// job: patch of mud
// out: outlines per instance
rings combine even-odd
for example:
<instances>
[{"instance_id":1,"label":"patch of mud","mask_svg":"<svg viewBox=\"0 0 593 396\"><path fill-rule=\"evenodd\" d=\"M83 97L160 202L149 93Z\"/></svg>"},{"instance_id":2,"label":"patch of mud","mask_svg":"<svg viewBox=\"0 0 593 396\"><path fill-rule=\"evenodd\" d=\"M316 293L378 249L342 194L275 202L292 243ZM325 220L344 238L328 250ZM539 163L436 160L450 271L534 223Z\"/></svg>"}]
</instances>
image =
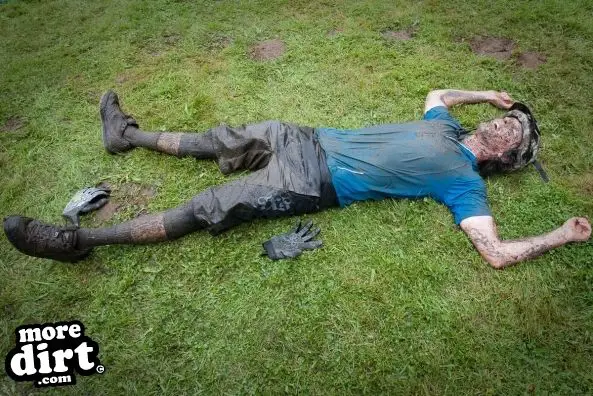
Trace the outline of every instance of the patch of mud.
<instances>
[{"instance_id":1,"label":"patch of mud","mask_svg":"<svg viewBox=\"0 0 593 396\"><path fill-rule=\"evenodd\" d=\"M568 178L568 184L576 190L582 193L587 196L593 196L593 173L587 172L586 173L572 176Z\"/></svg>"},{"instance_id":2,"label":"patch of mud","mask_svg":"<svg viewBox=\"0 0 593 396\"><path fill-rule=\"evenodd\" d=\"M0 128L0 132L14 132L18 130L24 126L25 122L23 118L19 117L10 117L9 119L5 121L3 125Z\"/></svg>"},{"instance_id":3,"label":"patch of mud","mask_svg":"<svg viewBox=\"0 0 593 396\"><path fill-rule=\"evenodd\" d=\"M94 91L88 91L86 94L86 99L87 103L94 105L98 105L100 103L100 99L102 95L102 93Z\"/></svg>"},{"instance_id":4,"label":"patch of mud","mask_svg":"<svg viewBox=\"0 0 593 396\"><path fill-rule=\"evenodd\" d=\"M470 47L474 53L481 55L491 56L499 60L509 60L516 45L514 41L510 39L504 38L484 36L477 36L470 40Z\"/></svg>"},{"instance_id":5,"label":"patch of mud","mask_svg":"<svg viewBox=\"0 0 593 396\"><path fill-rule=\"evenodd\" d=\"M327 37L334 37L344 32L344 29L342 28L331 29L327 34Z\"/></svg>"},{"instance_id":6,"label":"patch of mud","mask_svg":"<svg viewBox=\"0 0 593 396\"><path fill-rule=\"evenodd\" d=\"M110 200L96 212L96 219L100 222L105 222L111 219L120 208L120 205L114 201L112 197Z\"/></svg>"},{"instance_id":7,"label":"patch of mud","mask_svg":"<svg viewBox=\"0 0 593 396\"><path fill-rule=\"evenodd\" d=\"M172 33L168 33L168 34L163 35L163 42L168 45L172 46L176 44L180 41L181 37L179 34Z\"/></svg>"},{"instance_id":8,"label":"patch of mud","mask_svg":"<svg viewBox=\"0 0 593 396\"><path fill-rule=\"evenodd\" d=\"M414 36L415 32L411 29L405 29L396 31L389 30L382 32L382 37L388 40L404 41L411 40Z\"/></svg>"},{"instance_id":9,"label":"patch of mud","mask_svg":"<svg viewBox=\"0 0 593 396\"><path fill-rule=\"evenodd\" d=\"M250 52L250 56L253 60L262 61L276 59L282 55L283 55L286 50L285 44L282 40L276 39L271 40L266 40L259 43L251 47Z\"/></svg>"},{"instance_id":10,"label":"patch of mud","mask_svg":"<svg viewBox=\"0 0 593 396\"><path fill-rule=\"evenodd\" d=\"M10 158L6 151L0 151L0 167L7 166L11 163Z\"/></svg>"},{"instance_id":11,"label":"patch of mud","mask_svg":"<svg viewBox=\"0 0 593 396\"><path fill-rule=\"evenodd\" d=\"M232 37L222 34L218 34L214 33L206 40L205 45L206 49L211 51L220 50L229 47L233 42Z\"/></svg>"},{"instance_id":12,"label":"patch of mud","mask_svg":"<svg viewBox=\"0 0 593 396\"><path fill-rule=\"evenodd\" d=\"M521 66L527 69L535 70L541 65L547 62L547 57L541 53L535 52L531 52L527 51L520 54L517 58L517 63Z\"/></svg>"},{"instance_id":13,"label":"patch of mud","mask_svg":"<svg viewBox=\"0 0 593 396\"><path fill-rule=\"evenodd\" d=\"M145 206L156 194L156 190L154 186L149 186L143 185L136 183L130 182L122 185L116 189L116 197L120 197L131 205L140 206Z\"/></svg>"},{"instance_id":14,"label":"patch of mud","mask_svg":"<svg viewBox=\"0 0 593 396\"><path fill-rule=\"evenodd\" d=\"M107 182L102 182L99 186L110 188L112 191L111 196L107 204L106 204L96 212L96 220L102 223L112 219L116 213L123 211L132 211L137 216L146 212L146 206L156 194L156 188L153 186L140 184L131 182L123 184L114 188Z\"/></svg>"},{"instance_id":15,"label":"patch of mud","mask_svg":"<svg viewBox=\"0 0 593 396\"><path fill-rule=\"evenodd\" d=\"M120 85L128 81L128 77L124 75L118 75L115 79L115 83L119 85Z\"/></svg>"}]
</instances>

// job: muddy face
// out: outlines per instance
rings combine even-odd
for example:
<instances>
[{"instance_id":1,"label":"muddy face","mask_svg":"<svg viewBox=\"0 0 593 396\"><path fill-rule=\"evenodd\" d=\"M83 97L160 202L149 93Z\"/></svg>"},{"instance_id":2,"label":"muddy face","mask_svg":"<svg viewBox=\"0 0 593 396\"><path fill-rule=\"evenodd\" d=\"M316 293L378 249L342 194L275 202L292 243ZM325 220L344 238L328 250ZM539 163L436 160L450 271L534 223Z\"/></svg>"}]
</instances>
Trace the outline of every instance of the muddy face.
<instances>
[{"instance_id":1,"label":"muddy face","mask_svg":"<svg viewBox=\"0 0 593 396\"><path fill-rule=\"evenodd\" d=\"M515 117L505 117L503 118L499 118L480 124L476 131L476 136L491 154L500 157L506 152L519 146L521 142L523 133L521 123Z\"/></svg>"}]
</instances>

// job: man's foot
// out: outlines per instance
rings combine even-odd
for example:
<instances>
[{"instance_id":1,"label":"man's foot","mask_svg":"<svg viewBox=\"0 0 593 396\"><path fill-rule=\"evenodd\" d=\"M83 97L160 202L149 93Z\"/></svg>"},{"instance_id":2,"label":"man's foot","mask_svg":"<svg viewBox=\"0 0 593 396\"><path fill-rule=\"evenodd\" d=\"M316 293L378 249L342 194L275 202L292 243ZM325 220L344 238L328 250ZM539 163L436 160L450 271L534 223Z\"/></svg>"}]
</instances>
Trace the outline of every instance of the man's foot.
<instances>
[{"instance_id":1,"label":"man's foot","mask_svg":"<svg viewBox=\"0 0 593 396\"><path fill-rule=\"evenodd\" d=\"M124 138L124 131L129 126L139 127L134 119L122 112L120 108L117 94L109 89L102 97L100 104L100 113L102 122L103 136L103 141L105 149L111 153L120 153L132 149L133 145Z\"/></svg>"},{"instance_id":2,"label":"man's foot","mask_svg":"<svg viewBox=\"0 0 593 396\"><path fill-rule=\"evenodd\" d=\"M92 249L77 249L76 246L77 239L76 228L71 226L67 227L59 227L45 224L30 218L19 216L9 216L4 219L4 231L9 241L20 251L25 254L35 257L47 258L65 262L74 262L82 259L88 255Z\"/></svg>"}]
</instances>

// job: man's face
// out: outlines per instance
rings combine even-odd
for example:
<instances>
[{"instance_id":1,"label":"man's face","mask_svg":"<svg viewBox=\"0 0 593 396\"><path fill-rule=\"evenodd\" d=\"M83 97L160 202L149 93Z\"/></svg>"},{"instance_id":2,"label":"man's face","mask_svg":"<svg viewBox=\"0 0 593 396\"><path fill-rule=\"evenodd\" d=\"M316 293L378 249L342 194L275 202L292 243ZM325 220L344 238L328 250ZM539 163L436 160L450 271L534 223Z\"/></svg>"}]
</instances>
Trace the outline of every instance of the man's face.
<instances>
[{"instance_id":1,"label":"man's face","mask_svg":"<svg viewBox=\"0 0 593 396\"><path fill-rule=\"evenodd\" d=\"M520 121L513 117L505 117L503 118L499 118L483 123L479 124L476 133L484 145L488 147L491 151L500 155L511 149L518 147L522 140L522 127Z\"/></svg>"}]
</instances>

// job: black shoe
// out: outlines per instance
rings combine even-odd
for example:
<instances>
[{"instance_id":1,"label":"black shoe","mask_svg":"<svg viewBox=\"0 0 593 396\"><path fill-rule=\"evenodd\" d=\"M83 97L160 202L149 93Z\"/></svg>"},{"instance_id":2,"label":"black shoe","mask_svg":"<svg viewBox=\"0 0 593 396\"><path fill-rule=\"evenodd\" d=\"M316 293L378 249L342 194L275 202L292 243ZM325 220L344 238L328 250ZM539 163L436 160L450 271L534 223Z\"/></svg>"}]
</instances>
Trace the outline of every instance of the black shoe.
<instances>
[{"instance_id":1,"label":"black shoe","mask_svg":"<svg viewBox=\"0 0 593 396\"><path fill-rule=\"evenodd\" d=\"M100 104L100 112L102 123L103 137L103 141L105 149L112 154L126 151L132 149L133 145L124 138L124 131L129 126L139 127L134 119L122 112L120 108L117 94L109 89L102 97Z\"/></svg>"},{"instance_id":2,"label":"black shoe","mask_svg":"<svg viewBox=\"0 0 593 396\"><path fill-rule=\"evenodd\" d=\"M9 241L20 251L25 254L35 257L47 258L65 262L74 262L82 259L88 255L92 249L77 249L76 244L77 240L76 227L71 226L65 227L59 227L45 224L30 218L19 216L9 216L4 219L4 231Z\"/></svg>"}]
</instances>

